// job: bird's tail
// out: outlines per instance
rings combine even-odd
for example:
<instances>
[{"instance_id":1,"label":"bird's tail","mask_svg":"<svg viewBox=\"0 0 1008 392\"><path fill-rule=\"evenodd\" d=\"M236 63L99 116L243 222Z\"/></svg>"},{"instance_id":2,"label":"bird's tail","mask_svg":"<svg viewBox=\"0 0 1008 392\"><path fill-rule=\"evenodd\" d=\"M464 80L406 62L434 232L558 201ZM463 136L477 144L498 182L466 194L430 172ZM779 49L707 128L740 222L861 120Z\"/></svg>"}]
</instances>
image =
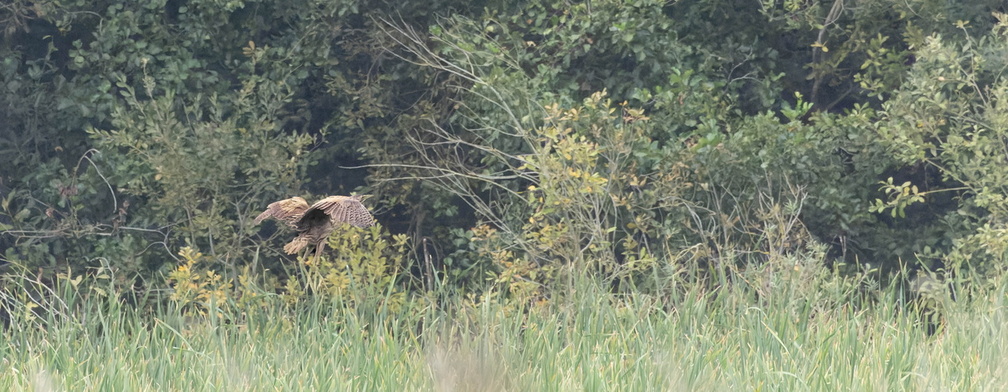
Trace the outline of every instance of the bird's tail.
<instances>
[{"instance_id":1,"label":"bird's tail","mask_svg":"<svg viewBox=\"0 0 1008 392\"><path fill-rule=\"evenodd\" d=\"M308 237L302 236L298 236L293 240L289 243L284 246L284 251L288 254L295 254L299 252L306 247L309 243Z\"/></svg>"}]
</instances>

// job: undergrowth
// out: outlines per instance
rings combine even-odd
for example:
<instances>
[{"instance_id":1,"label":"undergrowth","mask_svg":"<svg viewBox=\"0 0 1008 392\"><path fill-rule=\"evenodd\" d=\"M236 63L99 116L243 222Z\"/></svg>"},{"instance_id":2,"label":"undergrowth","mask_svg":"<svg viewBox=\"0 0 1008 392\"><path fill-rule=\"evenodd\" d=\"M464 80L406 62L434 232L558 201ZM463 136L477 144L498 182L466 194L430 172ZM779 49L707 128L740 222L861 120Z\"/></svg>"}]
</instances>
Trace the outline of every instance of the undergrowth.
<instances>
[{"instance_id":1,"label":"undergrowth","mask_svg":"<svg viewBox=\"0 0 1008 392\"><path fill-rule=\"evenodd\" d=\"M70 390L369 390L422 391L532 390L543 391L594 390L897 390L1003 390L1008 384L1005 296L1008 283L1001 279L967 290L952 283L943 302L938 318L923 318L917 301L906 295L910 287L896 282L875 282L870 274L842 276L803 258L816 255L780 257L778 265L730 271L730 285L705 285L687 268L665 280L666 292L615 294L597 279L573 270L559 271L568 277L549 294L549 301L534 303L510 301L506 288L489 290L480 296L438 291L404 293L390 288L358 296L305 294L297 302L263 289L252 302L195 293L186 305L157 293L136 296L108 291L116 277L102 269L86 276L60 275L54 282L40 282L26 275L4 279L2 303L7 322L0 348L0 390Z\"/></svg>"}]
</instances>

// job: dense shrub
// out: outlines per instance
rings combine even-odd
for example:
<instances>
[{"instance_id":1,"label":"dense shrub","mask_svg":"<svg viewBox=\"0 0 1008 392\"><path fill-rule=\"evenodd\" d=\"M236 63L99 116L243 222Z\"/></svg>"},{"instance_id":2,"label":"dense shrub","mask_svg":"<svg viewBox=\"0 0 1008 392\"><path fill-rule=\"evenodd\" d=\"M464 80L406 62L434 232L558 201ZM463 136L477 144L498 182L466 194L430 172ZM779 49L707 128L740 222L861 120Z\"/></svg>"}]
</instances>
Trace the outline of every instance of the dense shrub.
<instances>
[{"instance_id":1,"label":"dense shrub","mask_svg":"<svg viewBox=\"0 0 1008 392\"><path fill-rule=\"evenodd\" d=\"M416 267L394 269L478 291L501 284L520 297L535 298L572 268L592 270L617 289L642 289L640 276L670 274L686 265L715 272L773 262L779 254L823 248L826 262L883 266L1002 268L1005 248L1003 173L1005 5L994 0L958 4L927 0L903 2L824 2L703 0L691 2L633 1L482 3L396 3L396 16L380 1L174 1L16 3L0 6L0 105L0 176L3 261L45 273L105 265L118 270L119 285L162 284L162 274L177 269L179 250L189 246L232 283L249 264L282 271L270 229L253 228L247 219L276 197L307 193L374 192L379 221L412 244L383 259Z\"/></svg>"}]
</instances>

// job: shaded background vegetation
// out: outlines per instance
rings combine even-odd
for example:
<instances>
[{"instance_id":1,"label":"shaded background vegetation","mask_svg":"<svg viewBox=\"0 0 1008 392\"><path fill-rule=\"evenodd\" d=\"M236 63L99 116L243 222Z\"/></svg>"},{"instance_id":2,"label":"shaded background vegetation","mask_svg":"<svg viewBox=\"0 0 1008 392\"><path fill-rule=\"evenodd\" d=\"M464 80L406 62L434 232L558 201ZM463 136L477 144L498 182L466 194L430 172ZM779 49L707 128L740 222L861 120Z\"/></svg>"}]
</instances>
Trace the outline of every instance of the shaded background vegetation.
<instances>
[{"instance_id":1,"label":"shaded background vegetation","mask_svg":"<svg viewBox=\"0 0 1008 392\"><path fill-rule=\"evenodd\" d=\"M809 251L838 266L967 268L984 273L1004 267L1008 173L1008 83L1008 21L1003 1L800 1L782 0L434 2L333 1L147 0L134 2L17 0L0 6L0 254L5 271L54 272L102 267L116 269L120 287L165 286L165 274L195 259L182 248L200 249L199 259L233 279L245 268L265 268L282 275L281 231L253 226L250 218L271 201L292 195L372 193L377 218L409 256L407 274L476 289L489 282L504 285L512 294L535 297L567 267L596 271L617 287L645 289L637 278L691 264L717 271L776 262L775 256Z\"/></svg>"}]
</instances>

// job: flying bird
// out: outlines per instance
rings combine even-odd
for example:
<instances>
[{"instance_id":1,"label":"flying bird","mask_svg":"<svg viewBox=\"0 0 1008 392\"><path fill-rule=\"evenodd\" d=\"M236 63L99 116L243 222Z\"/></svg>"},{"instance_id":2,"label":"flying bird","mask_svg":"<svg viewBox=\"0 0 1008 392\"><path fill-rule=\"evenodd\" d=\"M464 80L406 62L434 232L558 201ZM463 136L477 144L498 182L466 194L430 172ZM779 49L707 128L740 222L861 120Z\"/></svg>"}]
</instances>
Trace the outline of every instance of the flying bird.
<instances>
[{"instance_id":1,"label":"flying bird","mask_svg":"<svg viewBox=\"0 0 1008 392\"><path fill-rule=\"evenodd\" d=\"M257 225L267 218L271 218L279 220L298 232L298 236L283 248L287 254L294 254L299 252L309 245L313 243L316 247L315 260L319 257L330 234L344 224L348 224L356 227L363 228L374 225L375 221L372 215L362 203L365 196L359 195L351 196L328 196L309 206L306 200L300 197L294 197L269 204L266 210L257 216L254 221Z\"/></svg>"}]
</instances>

